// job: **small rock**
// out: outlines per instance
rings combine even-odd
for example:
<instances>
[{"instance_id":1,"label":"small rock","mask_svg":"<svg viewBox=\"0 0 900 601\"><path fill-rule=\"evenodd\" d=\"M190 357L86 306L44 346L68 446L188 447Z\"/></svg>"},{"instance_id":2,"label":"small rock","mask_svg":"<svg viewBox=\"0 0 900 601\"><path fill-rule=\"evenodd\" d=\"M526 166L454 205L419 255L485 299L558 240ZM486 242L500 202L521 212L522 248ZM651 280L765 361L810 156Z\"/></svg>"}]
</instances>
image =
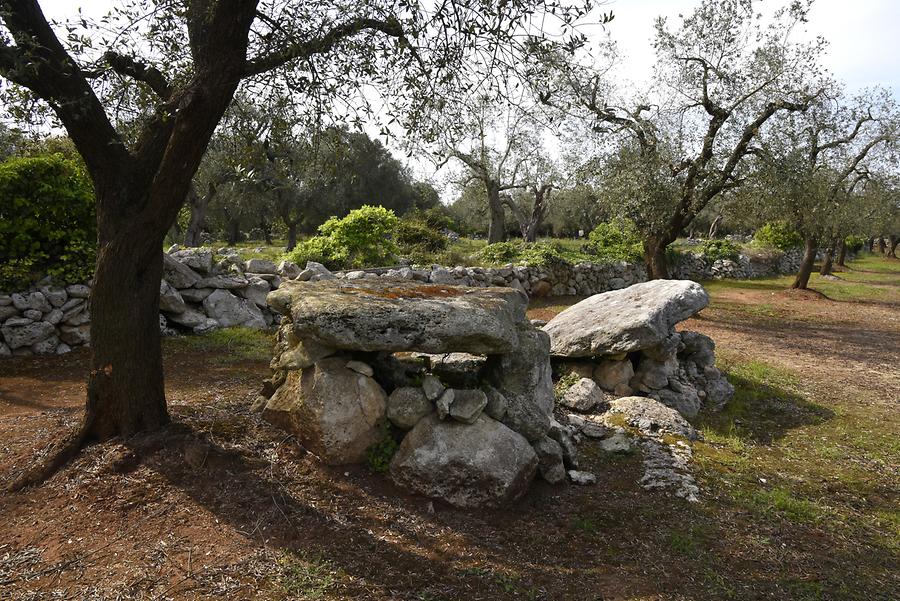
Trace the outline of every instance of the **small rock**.
<instances>
[{"instance_id":1,"label":"small rock","mask_svg":"<svg viewBox=\"0 0 900 601\"><path fill-rule=\"evenodd\" d=\"M561 446L554 440L546 436L532 444L532 446L538 458L538 466L539 472L544 480L552 484L556 484L564 482L566 478L566 471L563 459L563 452Z\"/></svg>"},{"instance_id":2,"label":"small rock","mask_svg":"<svg viewBox=\"0 0 900 601\"><path fill-rule=\"evenodd\" d=\"M356 372L366 376L370 377L374 376L374 371L372 367L365 363L360 361L353 360L346 362L346 367Z\"/></svg>"},{"instance_id":3,"label":"small rock","mask_svg":"<svg viewBox=\"0 0 900 601\"><path fill-rule=\"evenodd\" d=\"M426 397L430 401L434 401L443 393L444 387L440 380L436 377L430 374L426 374L422 379L422 388Z\"/></svg>"},{"instance_id":4,"label":"small rock","mask_svg":"<svg viewBox=\"0 0 900 601\"><path fill-rule=\"evenodd\" d=\"M592 485L596 484L596 476L589 472L574 470L568 470L567 475L572 483L578 485Z\"/></svg>"},{"instance_id":5,"label":"small rock","mask_svg":"<svg viewBox=\"0 0 900 601\"><path fill-rule=\"evenodd\" d=\"M487 404L487 397L483 391L475 389L463 389L461 390L454 390L454 397L449 409L449 415L457 421L470 424L475 422L480 415Z\"/></svg>"},{"instance_id":6,"label":"small rock","mask_svg":"<svg viewBox=\"0 0 900 601\"><path fill-rule=\"evenodd\" d=\"M69 297L79 299L85 299L89 297L90 293L90 289L87 285L79 284L74 284L72 285L66 286L66 291Z\"/></svg>"},{"instance_id":7,"label":"small rock","mask_svg":"<svg viewBox=\"0 0 900 601\"><path fill-rule=\"evenodd\" d=\"M485 390L488 402L484 410L487 415L497 420L502 421L507 411L508 402L505 396L493 386L487 385Z\"/></svg>"},{"instance_id":8,"label":"small rock","mask_svg":"<svg viewBox=\"0 0 900 601\"><path fill-rule=\"evenodd\" d=\"M436 401L435 405L439 419L442 420L446 419L450 412L450 408L454 400L455 393L453 389L446 389Z\"/></svg>"},{"instance_id":9,"label":"small rock","mask_svg":"<svg viewBox=\"0 0 900 601\"><path fill-rule=\"evenodd\" d=\"M601 441L599 446L605 451L611 453L626 453L631 451L632 447L631 439L625 433L617 433L612 436Z\"/></svg>"},{"instance_id":10,"label":"small rock","mask_svg":"<svg viewBox=\"0 0 900 601\"><path fill-rule=\"evenodd\" d=\"M433 404L426 398L422 389L415 387L402 387L395 389L387 398L387 418L400 429L407 430L413 428L418 421L433 412Z\"/></svg>"},{"instance_id":11,"label":"small rock","mask_svg":"<svg viewBox=\"0 0 900 601\"><path fill-rule=\"evenodd\" d=\"M585 412L590 411L599 405L605 402L605 398L600 388L593 380L586 378L581 378L567 390L560 401L561 404L574 410Z\"/></svg>"}]
</instances>

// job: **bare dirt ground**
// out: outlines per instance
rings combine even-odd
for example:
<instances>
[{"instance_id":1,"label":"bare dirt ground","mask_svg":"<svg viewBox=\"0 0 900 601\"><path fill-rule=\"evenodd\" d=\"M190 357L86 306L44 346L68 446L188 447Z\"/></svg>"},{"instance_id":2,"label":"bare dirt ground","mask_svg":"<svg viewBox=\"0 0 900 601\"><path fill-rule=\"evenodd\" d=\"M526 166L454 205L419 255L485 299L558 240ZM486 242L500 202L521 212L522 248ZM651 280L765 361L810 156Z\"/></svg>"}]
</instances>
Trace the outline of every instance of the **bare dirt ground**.
<instances>
[{"instance_id":1,"label":"bare dirt ground","mask_svg":"<svg viewBox=\"0 0 900 601\"><path fill-rule=\"evenodd\" d=\"M462 511L406 493L366 467L328 468L247 409L268 369L265 361L229 347L199 350L172 339L165 342L167 393L174 424L164 432L91 447L42 486L0 497L0 599L573 599L893 599L900 585L900 420L900 306L888 302L836 301L816 295L786 292L781 281L749 286L712 283L713 304L683 326L712 336L738 393L727 412L699 419L707 440L694 448L702 503L695 504L639 488L640 455L608 455L586 443L582 467L599 475L596 487L554 487L538 482L523 500L503 510ZM88 355L79 352L60 357L4 360L0 365L0 485L11 481L23 468L51 449L56 436L78 423ZM567 304L558 300L535 307L531 316L546 318Z\"/></svg>"}]
</instances>

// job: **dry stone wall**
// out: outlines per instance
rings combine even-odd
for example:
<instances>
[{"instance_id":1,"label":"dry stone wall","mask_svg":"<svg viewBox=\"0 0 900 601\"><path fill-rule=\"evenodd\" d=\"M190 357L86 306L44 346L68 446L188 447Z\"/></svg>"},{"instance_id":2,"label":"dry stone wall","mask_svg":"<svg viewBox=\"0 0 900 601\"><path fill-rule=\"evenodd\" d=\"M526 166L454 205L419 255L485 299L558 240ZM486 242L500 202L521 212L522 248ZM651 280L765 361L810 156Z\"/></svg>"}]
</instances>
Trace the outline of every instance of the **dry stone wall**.
<instances>
[{"instance_id":1,"label":"dry stone wall","mask_svg":"<svg viewBox=\"0 0 900 601\"><path fill-rule=\"evenodd\" d=\"M480 287L497 286L519 289L532 297L573 295L586 296L625 288L648 279L642 264L621 262L545 266L525 265L508 265L497 267L404 266L332 273L319 264L311 263L304 269L285 260L278 264L264 259L243 260L234 248L173 249L165 254L164 275L160 290L160 328L164 334L203 333L219 327L241 326L263 328L274 326L280 317L266 306L266 295L288 279L310 280L336 278L353 279L385 277L432 283ZM75 347L89 344L90 282L59 287L45 279L29 290L9 294L0 292L0 357L67 353ZM798 270L803 251L795 250L763 256L740 256L738 261L722 260L711 262L697 254L684 253L674 267L672 277L683 279L748 278L793 273Z\"/></svg>"}]
</instances>

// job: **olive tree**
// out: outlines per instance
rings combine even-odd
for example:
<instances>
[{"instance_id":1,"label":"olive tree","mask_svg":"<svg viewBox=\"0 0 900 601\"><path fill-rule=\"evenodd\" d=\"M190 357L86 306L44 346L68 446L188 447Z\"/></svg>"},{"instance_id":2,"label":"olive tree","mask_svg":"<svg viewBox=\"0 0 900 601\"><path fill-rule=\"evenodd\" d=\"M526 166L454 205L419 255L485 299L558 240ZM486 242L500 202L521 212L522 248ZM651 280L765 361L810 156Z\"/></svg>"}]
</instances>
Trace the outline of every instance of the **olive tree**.
<instances>
[{"instance_id":1,"label":"olive tree","mask_svg":"<svg viewBox=\"0 0 900 601\"><path fill-rule=\"evenodd\" d=\"M604 151L613 146L612 156L594 163L599 169L594 175L602 183L609 177L621 195L620 212L635 221L643 237L644 258L651 278L667 277L665 250L713 199L743 183L742 171L753 143L769 120L778 113L804 111L819 92L817 59L824 44L821 40L797 44L790 33L805 17L808 6L796 1L767 18L758 12L754 0L703 1L672 30L665 19L657 19L654 46L658 58L652 89L630 97L612 85L608 71L617 54L614 45L606 43L590 62L570 60L557 52L542 54L549 75L537 79L542 101L563 111L566 115L586 121Z\"/></svg>"},{"instance_id":2,"label":"olive tree","mask_svg":"<svg viewBox=\"0 0 900 601\"><path fill-rule=\"evenodd\" d=\"M0 2L0 78L17 86L16 100L24 89L51 111L83 157L95 189L98 249L91 299L91 360L84 420L79 430L47 464L20 482L38 479L88 442L160 428L169 421L164 390L158 312L163 240L179 213L208 144L239 86L261 90L277 85L291 91L300 105L361 107L364 112L370 100L361 90L381 91L383 114L392 114L409 130L442 102L454 102L483 82L516 68L526 39L541 35L543 19L555 17L569 23L583 14L583 9L553 2L514 0L500 3L460 0L439 3L384 0L349 2L286 0L227 0L125 1L99 24L80 19L57 27L49 22L37 0L4 0Z\"/></svg>"},{"instance_id":3,"label":"olive tree","mask_svg":"<svg viewBox=\"0 0 900 601\"><path fill-rule=\"evenodd\" d=\"M821 242L827 246L823 272L830 272L831 258L841 240L868 219L862 201L861 189L882 161L878 149L888 151L896 140L896 118L893 100L886 91L874 90L849 99L838 86L832 84L802 113L781 116L763 137L756 153L760 170L759 198L764 202L763 210L774 218L785 219L804 236L804 254L799 271L792 286L799 289L806 289Z\"/></svg>"}]
</instances>

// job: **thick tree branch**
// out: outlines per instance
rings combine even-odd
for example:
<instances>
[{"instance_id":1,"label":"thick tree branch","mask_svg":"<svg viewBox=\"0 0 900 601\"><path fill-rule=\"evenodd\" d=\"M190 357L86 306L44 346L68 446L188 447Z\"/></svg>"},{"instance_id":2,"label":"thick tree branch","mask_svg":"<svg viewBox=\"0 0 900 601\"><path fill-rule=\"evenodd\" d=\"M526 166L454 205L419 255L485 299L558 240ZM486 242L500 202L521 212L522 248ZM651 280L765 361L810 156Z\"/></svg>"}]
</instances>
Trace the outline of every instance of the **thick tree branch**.
<instances>
[{"instance_id":1,"label":"thick tree branch","mask_svg":"<svg viewBox=\"0 0 900 601\"><path fill-rule=\"evenodd\" d=\"M164 74L153 66L149 66L130 57L108 50L104 55L104 59L116 73L128 77L145 84L162 99L168 99L172 91L170 84Z\"/></svg>"},{"instance_id":2,"label":"thick tree branch","mask_svg":"<svg viewBox=\"0 0 900 601\"><path fill-rule=\"evenodd\" d=\"M335 27L320 37L291 44L285 48L265 56L258 57L247 61L244 71L245 77L264 73L293 61L328 52L343 40L366 30L379 31L389 36L401 38L405 35L398 21L390 19L386 20L367 18L356 18Z\"/></svg>"}]
</instances>

